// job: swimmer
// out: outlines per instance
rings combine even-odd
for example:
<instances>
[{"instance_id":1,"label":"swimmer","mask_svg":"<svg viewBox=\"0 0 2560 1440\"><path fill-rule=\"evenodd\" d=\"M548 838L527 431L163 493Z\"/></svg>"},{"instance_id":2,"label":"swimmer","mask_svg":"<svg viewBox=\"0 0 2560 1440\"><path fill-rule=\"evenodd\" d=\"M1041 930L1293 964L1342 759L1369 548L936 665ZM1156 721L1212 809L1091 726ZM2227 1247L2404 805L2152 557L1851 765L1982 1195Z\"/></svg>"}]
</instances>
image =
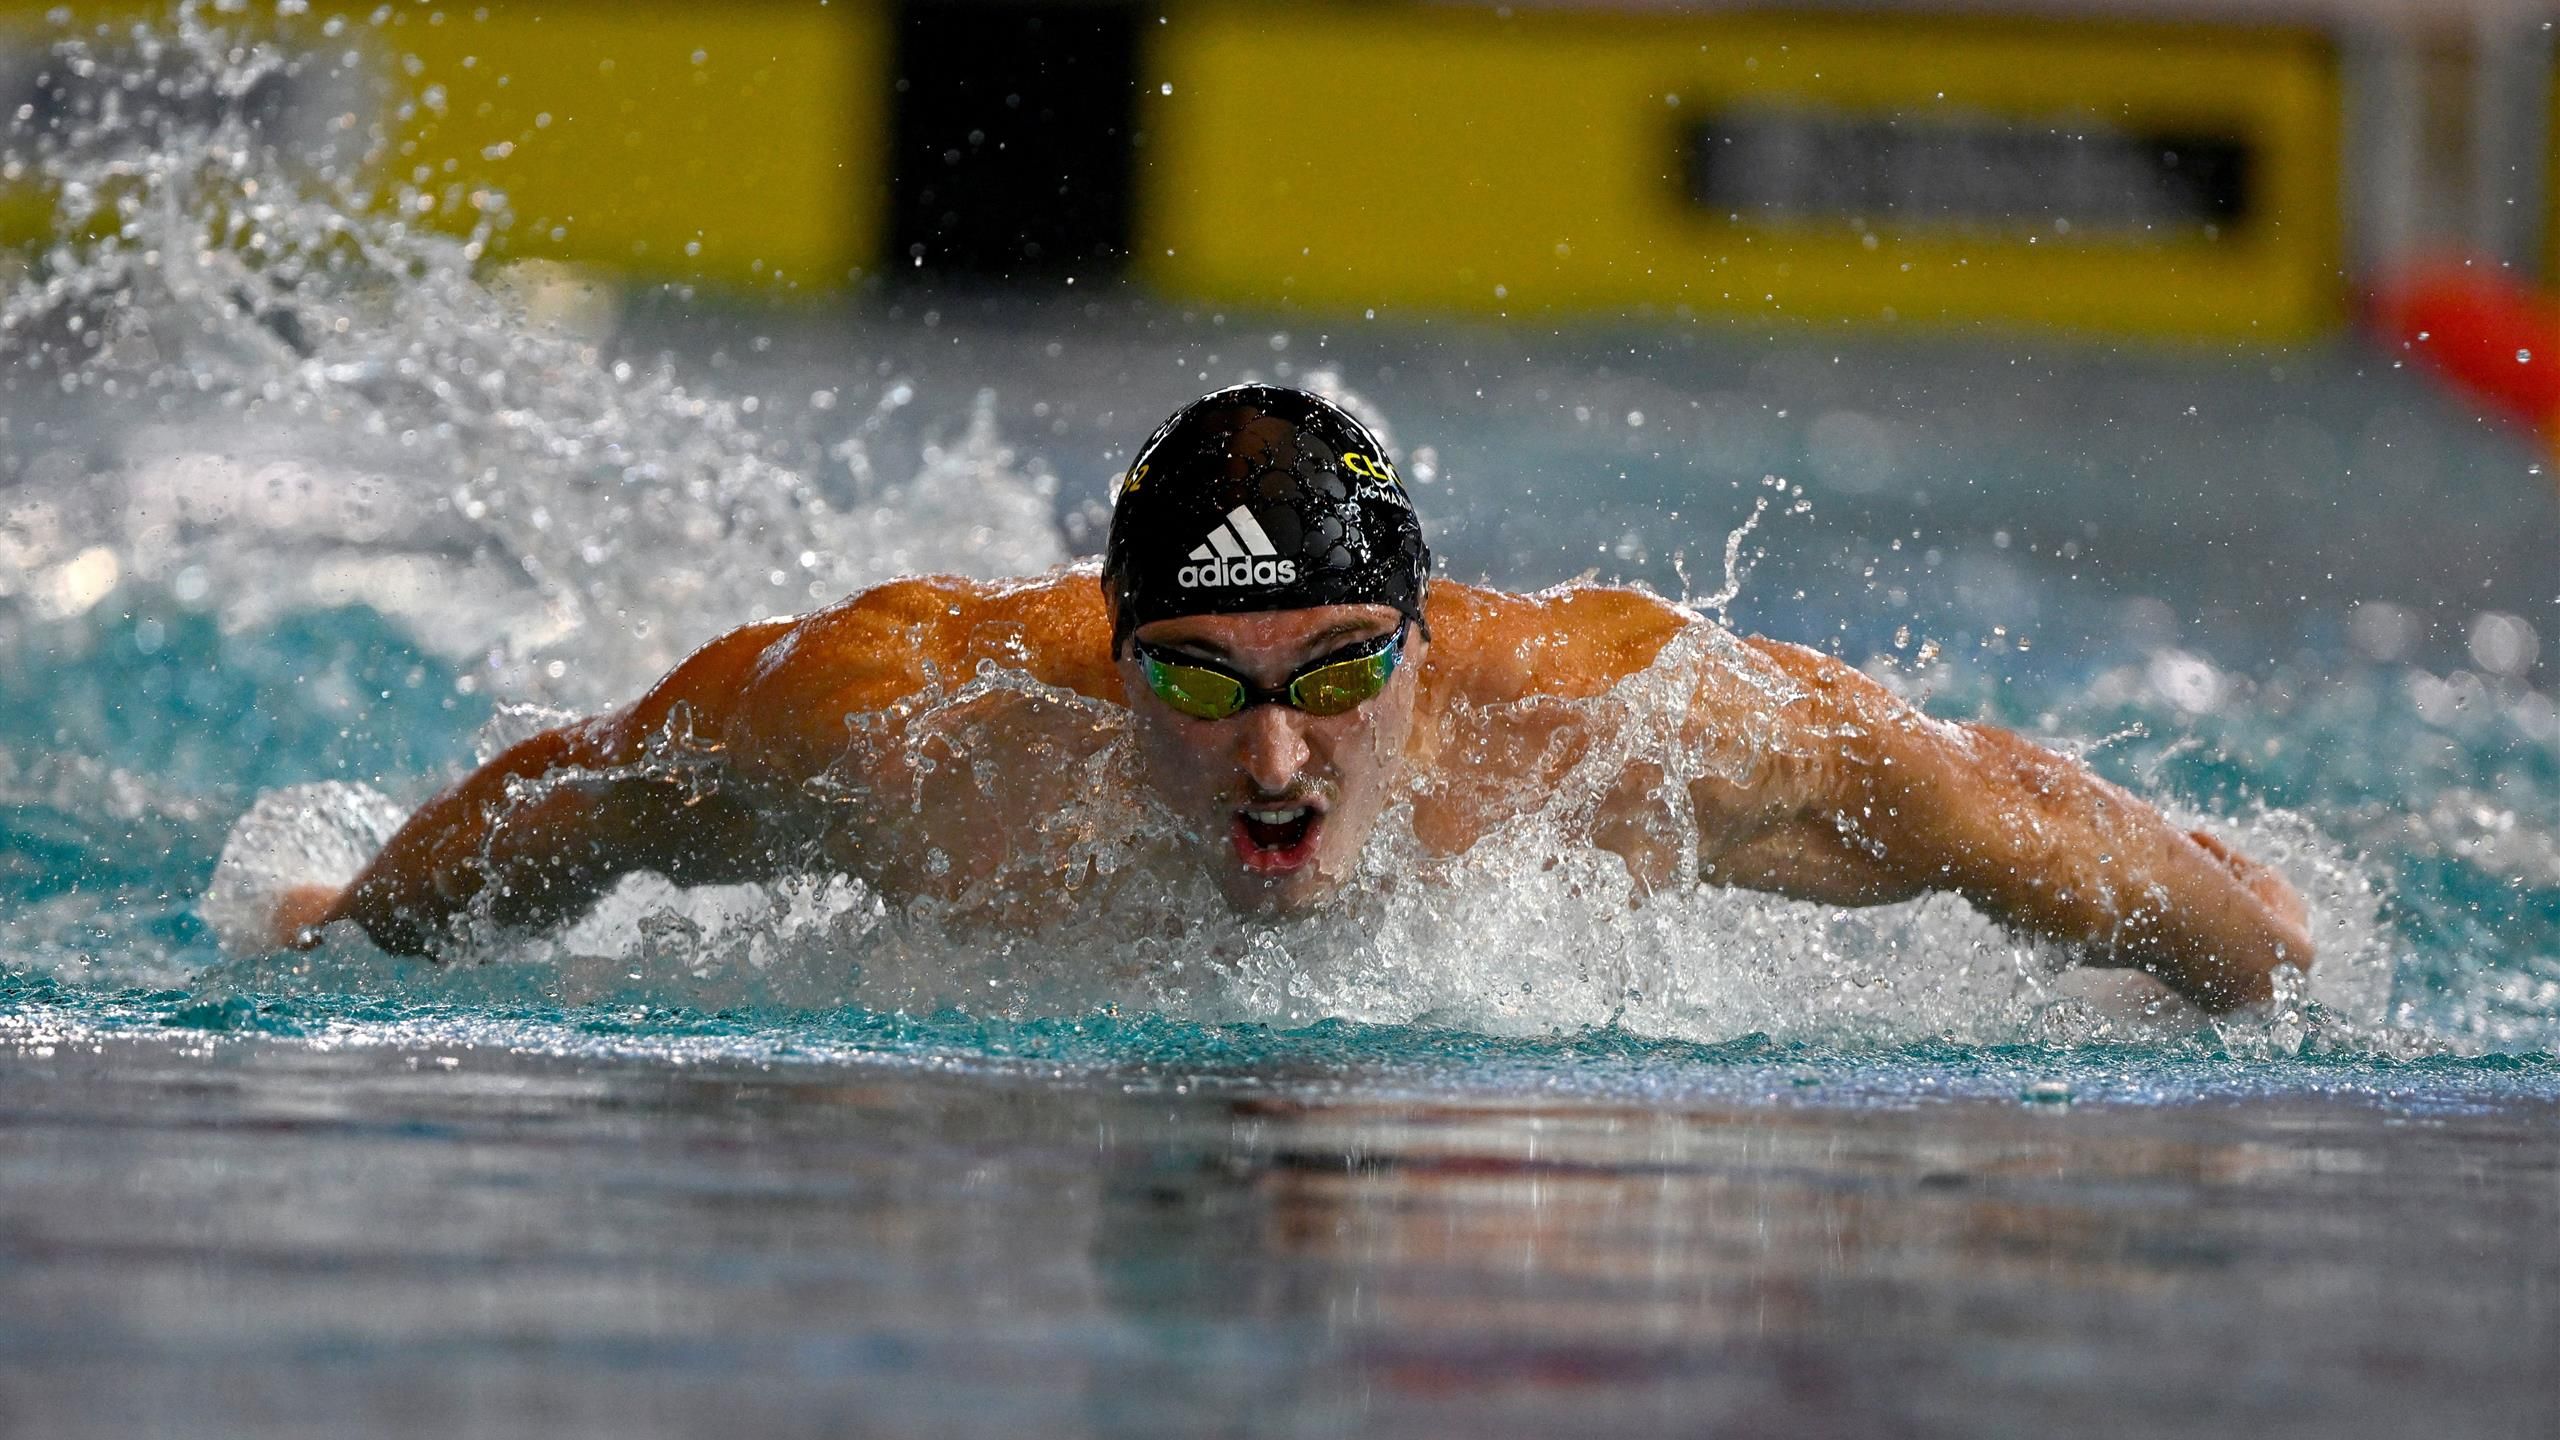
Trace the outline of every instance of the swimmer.
<instances>
[{"instance_id":1,"label":"swimmer","mask_svg":"<svg viewBox=\"0 0 2560 1440\"><path fill-rule=\"evenodd\" d=\"M1996 728L1930 719L1857 670L1811 649L1730 634L1644 591L1582 584L1528 596L1436 579L1408 491L1376 436L1340 408L1302 391L1246 384L1201 397L1156 430L1122 476L1103 564L1007 583L919 577L881 585L809 616L751 624L703 647L627 708L527 738L421 807L347 886L289 889L274 914L273 941L306 948L344 921L395 953L431 954L455 941L466 916L537 929L572 922L627 871L654 870L680 885L747 882L818 869L854 874L888 899L975 907L997 923L1037 924L1069 889L1128 888L1204 867L1237 910L1274 916L1324 905L1352 873L1383 813L1405 803L1419 844L1447 856L1537 812L1557 775L1610 740L1595 724L1661 726L1657 740L1734 759L1669 782L1657 762L1636 762L1587 820L1587 842L1621 855L1640 888L1724 883L1832 905L1863 907L1950 890L2011 929L2062 944L2084 965L2140 968L2212 1012L2269 998L2276 969L2313 963L2304 902L2278 874L2061 757ZM1134 784L1174 819L1144 863L1093 874L1086 826L1064 822L1111 773L1088 765L1108 741L1093 706L1124 708L1138 747ZM1634 709L1577 705L1644 671L1681 638L1714 642L1680 698ZM1037 681L950 696L991 671Z\"/></svg>"}]
</instances>

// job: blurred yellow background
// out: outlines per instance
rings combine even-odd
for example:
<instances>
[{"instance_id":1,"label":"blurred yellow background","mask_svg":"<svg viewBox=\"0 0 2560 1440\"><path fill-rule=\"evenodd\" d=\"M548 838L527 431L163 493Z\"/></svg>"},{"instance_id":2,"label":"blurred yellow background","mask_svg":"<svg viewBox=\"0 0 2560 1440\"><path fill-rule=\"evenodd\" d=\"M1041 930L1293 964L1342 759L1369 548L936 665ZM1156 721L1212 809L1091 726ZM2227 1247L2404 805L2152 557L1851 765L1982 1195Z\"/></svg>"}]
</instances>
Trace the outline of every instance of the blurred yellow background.
<instances>
[{"instance_id":1,"label":"blurred yellow background","mask_svg":"<svg viewBox=\"0 0 2560 1440\"><path fill-rule=\"evenodd\" d=\"M577 261L629 279L830 292L892 273L965 284L1128 280L1171 298L1349 312L1387 307L1513 318L1691 313L1899 326L2042 325L2125 335L2294 342L2340 325L2364 273L2445 242L2536 267L2549 243L2550 34L2524 5L2255 0L2206 5L2043 3L1810 10L1193 0L1160 6L756 0L710 6L534 0L304 9L288 0L246 12L301 45L360 48L370 87L305 86L284 103L374 135L370 189L447 227L466 228L504 200L492 256ZM148 6L52 8L8 0L2 83L39 97L47 47L68 32L111 45ZM45 232L49 204L20 184L0 220L23 241Z\"/></svg>"}]
</instances>

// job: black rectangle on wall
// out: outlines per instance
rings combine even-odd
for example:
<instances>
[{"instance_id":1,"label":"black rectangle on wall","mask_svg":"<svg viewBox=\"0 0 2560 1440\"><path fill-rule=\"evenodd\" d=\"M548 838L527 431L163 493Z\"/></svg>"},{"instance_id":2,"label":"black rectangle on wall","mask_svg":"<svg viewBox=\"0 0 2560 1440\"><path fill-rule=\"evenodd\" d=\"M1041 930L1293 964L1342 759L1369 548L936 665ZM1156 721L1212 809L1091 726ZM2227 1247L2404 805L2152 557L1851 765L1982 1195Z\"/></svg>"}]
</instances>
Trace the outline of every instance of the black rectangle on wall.
<instances>
[{"instance_id":1,"label":"black rectangle on wall","mask_svg":"<svg viewBox=\"0 0 2560 1440\"><path fill-rule=\"evenodd\" d=\"M901 7L896 38L888 275L920 279L1049 280L1117 272L1129 254L1132 200L1131 130L1137 58L1137 15L1131 7L1103 4L921 3Z\"/></svg>"},{"instance_id":2,"label":"black rectangle on wall","mask_svg":"<svg viewBox=\"0 0 2560 1440\"><path fill-rule=\"evenodd\" d=\"M1980 111L1920 115L1846 112L1799 104L1733 107L1686 127L1685 165L1688 196L1699 209L1770 223L1816 225L1852 219L1889 232L1945 230L1992 234L2141 238L2223 233L2247 222L2253 211L2251 146L2245 135L2175 133L2082 120L2069 125Z\"/></svg>"}]
</instances>

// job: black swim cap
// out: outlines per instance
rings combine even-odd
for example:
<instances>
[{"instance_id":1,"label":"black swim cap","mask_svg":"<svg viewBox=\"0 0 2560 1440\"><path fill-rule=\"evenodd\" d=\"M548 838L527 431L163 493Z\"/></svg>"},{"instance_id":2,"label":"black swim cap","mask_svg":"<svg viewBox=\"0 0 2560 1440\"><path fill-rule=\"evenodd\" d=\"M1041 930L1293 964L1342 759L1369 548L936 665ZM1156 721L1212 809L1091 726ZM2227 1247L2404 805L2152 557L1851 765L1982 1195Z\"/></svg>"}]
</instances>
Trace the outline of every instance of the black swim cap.
<instances>
[{"instance_id":1,"label":"black swim cap","mask_svg":"<svg viewBox=\"0 0 2560 1440\"><path fill-rule=\"evenodd\" d=\"M1139 625L1177 616L1287 610L1339 604L1384 604L1419 623L1430 561L1416 512L1386 451L1372 432L1344 410L1310 392L1247 383L1210 393L1184 406L1144 443L1120 483L1105 553L1103 580L1115 603L1113 654Z\"/></svg>"}]
</instances>

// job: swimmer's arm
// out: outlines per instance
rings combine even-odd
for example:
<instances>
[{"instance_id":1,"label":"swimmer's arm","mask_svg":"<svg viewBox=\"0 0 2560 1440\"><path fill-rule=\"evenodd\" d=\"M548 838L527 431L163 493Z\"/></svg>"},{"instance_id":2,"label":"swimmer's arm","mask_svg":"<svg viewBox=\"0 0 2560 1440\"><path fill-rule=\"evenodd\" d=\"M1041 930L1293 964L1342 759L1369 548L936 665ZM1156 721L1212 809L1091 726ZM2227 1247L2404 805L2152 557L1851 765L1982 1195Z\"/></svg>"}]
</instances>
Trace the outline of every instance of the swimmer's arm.
<instances>
[{"instance_id":1,"label":"swimmer's arm","mask_svg":"<svg viewBox=\"0 0 2560 1440\"><path fill-rule=\"evenodd\" d=\"M345 889L305 888L286 894L271 926L279 944L309 946L327 923L351 920L387 951L424 955L450 937L455 920L478 904L499 924L539 929L573 919L628 871L656 870L682 885L726 883L758 878L774 859L756 813L723 780L726 723L746 675L789 622L773 622L732 633L689 658L640 701L619 712L553 729L520 742L421 807ZM680 778L669 778L663 760L680 758Z\"/></svg>"},{"instance_id":2,"label":"swimmer's arm","mask_svg":"<svg viewBox=\"0 0 2560 1440\"><path fill-rule=\"evenodd\" d=\"M2013 928L2069 946L2090 966L2143 968L2211 1011L2267 999L2279 965L2308 969L2313 959L2304 904L2282 878L2201 831L2181 831L2147 804L2078 764L1998 728L1930 720L1853 669L1811 651L1754 641L1752 647L1808 692L1784 722L1798 730L1782 748L1815 759L1784 766L1756 800L1770 820L1762 832L1716 857L1718 879L1830 903L1885 903L1945 888Z\"/></svg>"}]
</instances>

